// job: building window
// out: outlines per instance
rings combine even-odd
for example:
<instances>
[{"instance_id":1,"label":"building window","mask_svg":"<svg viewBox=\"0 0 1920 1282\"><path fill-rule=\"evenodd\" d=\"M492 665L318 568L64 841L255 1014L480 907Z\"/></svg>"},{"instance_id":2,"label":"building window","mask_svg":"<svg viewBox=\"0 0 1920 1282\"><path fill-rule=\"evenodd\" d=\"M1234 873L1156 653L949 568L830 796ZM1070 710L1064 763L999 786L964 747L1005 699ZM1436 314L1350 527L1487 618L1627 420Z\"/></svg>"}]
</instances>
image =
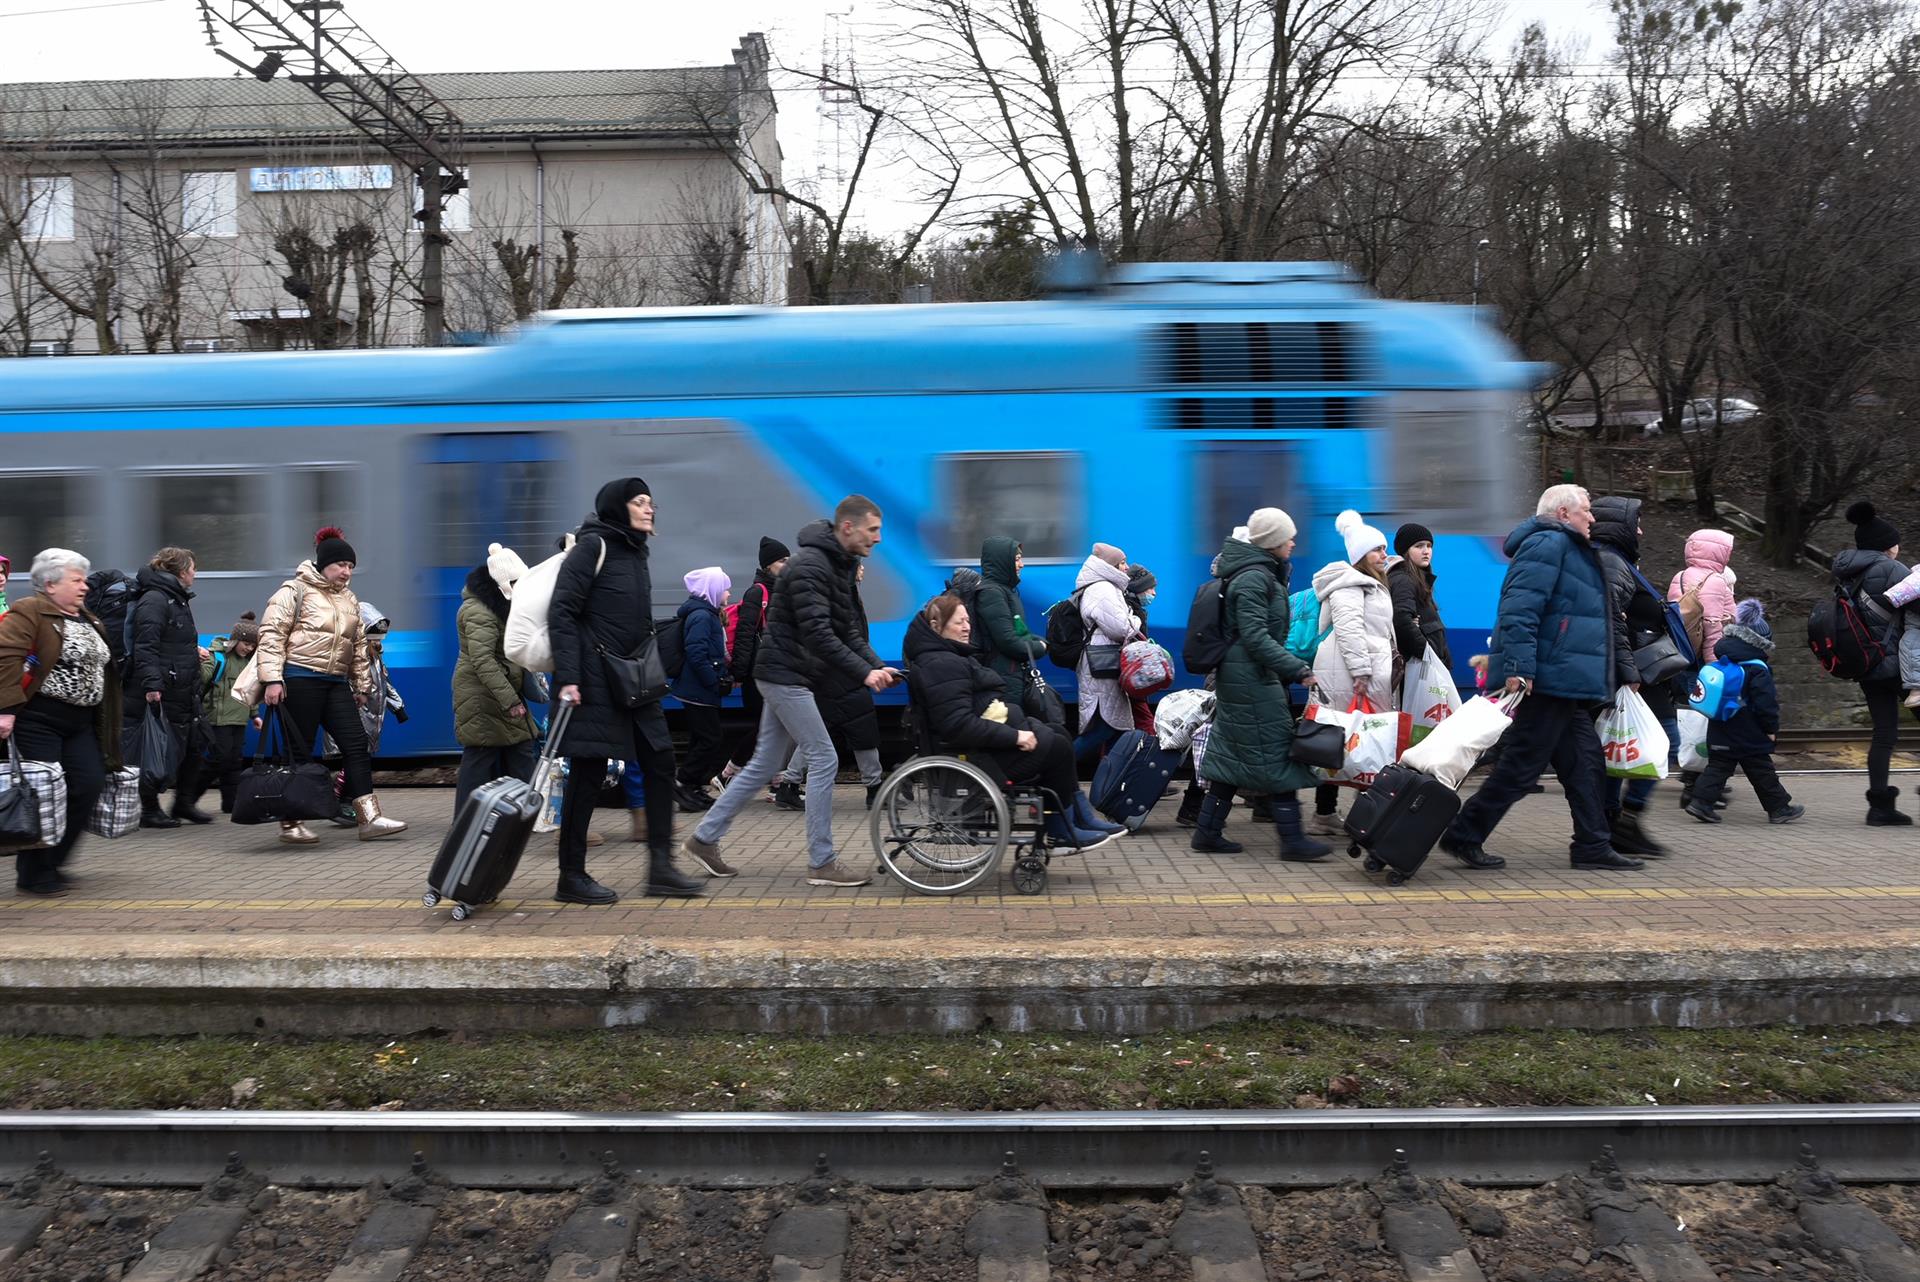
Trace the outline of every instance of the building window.
<instances>
[{"instance_id":1,"label":"building window","mask_svg":"<svg viewBox=\"0 0 1920 1282\"><path fill-rule=\"evenodd\" d=\"M71 240L74 235L73 179L69 176L28 177L22 182L21 194L23 215L21 219L23 238L29 240Z\"/></svg>"},{"instance_id":2,"label":"building window","mask_svg":"<svg viewBox=\"0 0 1920 1282\"><path fill-rule=\"evenodd\" d=\"M1020 541L1027 561L1060 561L1077 559L1084 519L1084 486L1078 454L998 454L990 455L947 455L938 461L946 511L953 514L947 525L943 560L971 562L978 559L984 538L1000 533Z\"/></svg>"},{"instance_id":3,"label":"building window","mask_svg":"<svg viewBox=\"0 0 1920 1282\"><path fill-rule=\"evenodd\" d=\"M214 237L237 237L237 183L235 174L229 171L185 173L182 177L182 233L189 236Z\"/></svg>"},{"instance_id":4,"label":"building window","mask_svg":"<svg viewBox=\"0 0 1920 1282\"><path fill-rule=\"evenodd\" d=\"M275 560L270 532L276 525L267 476L255 473L219 472L211 473L167 473L152 476L151 500L156 534L155 547L176 546L192 550L198 572L254 572L270 568Z\"/></svg>"},{"instance_id":5,"label":"building window","mask_svg":"<svg viewBox=\"0 0 1920 1282\"><path fill-rule=\"evenodd\" d=\"M35 340L27 343L24 348L24 355L31 357L49 357L66 356L71 354L71 343L66 340Z\"/></svg>"},{"instance_id":6,"label":"building window","mask_svg":"<svg viewBox=\"0 0 1920 1282\"><path fill-rule=\"evenodd\" d=\"M34 554L53 546L77 551L98 563L105 563L104 551L97 544L99 530L94 518L96 507L87 475L8 470L0 473L0 549L11 558L15 574L27 574Z\"/></svg>"}]
</instances>

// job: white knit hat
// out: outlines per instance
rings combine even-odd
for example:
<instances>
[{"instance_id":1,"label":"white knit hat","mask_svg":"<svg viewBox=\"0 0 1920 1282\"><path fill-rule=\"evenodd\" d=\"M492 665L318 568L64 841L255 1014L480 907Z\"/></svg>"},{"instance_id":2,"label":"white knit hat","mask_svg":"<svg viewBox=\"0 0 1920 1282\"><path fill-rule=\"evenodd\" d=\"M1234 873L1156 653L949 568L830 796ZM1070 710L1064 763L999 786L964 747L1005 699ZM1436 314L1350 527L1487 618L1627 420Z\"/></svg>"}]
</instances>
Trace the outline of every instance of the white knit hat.
<instances>
[{"instance_id":1,"label":"white knit hat","mask_svg":"<svg viewBox=\"0 0 1920 1282\"><path fill-rule=\"evenodd\" d=\"M517 552L498 543L490 543L488 549L486 565L489 574L504 596L511 599L516 582L526 574L528 568Z\"/></svg>"},{"instance_id":2,"label":"white knit hat","mask_svg":"<svg viewBox=\"0 0 1920 1282\"><path fill-rule=\"evenodd\" d=\"M1250 516L1246 528L1248 532L1247 541L1257 548L1271 549L1282 545L1295 537L1297 532L1296 523L1284 510L1274 507L1266 507L1255 510Z\"/></svg>"},{"instance_id":3,"label":"white knit hat","mask_svg":"<svg viewBox=\"0 0 1920 1282\"><path fill-rule=\"evenodd\" d=\"M1336 529L1344 539L1347 562L1355 565L1373 550L1386 548L1389 544L1387 537L1378 529L1368 525L1357 511L1350 509L1340 512L1336 520Z\"/></svg>"}]
</instances>

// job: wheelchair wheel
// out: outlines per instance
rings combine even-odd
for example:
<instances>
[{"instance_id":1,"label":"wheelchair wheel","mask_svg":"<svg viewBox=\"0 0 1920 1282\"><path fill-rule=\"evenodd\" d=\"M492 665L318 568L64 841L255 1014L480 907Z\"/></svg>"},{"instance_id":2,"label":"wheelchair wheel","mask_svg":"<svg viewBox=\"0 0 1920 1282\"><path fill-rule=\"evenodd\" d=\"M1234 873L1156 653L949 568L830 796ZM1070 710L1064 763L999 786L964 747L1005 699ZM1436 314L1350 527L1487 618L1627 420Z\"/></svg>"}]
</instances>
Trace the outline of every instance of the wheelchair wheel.
<instances>
[{"instance_id":1,"label":"wheelchair wheel","mask_svg":"<svg viewBox=\"0 0 1920 1282\"><path fill-rule=\"evenodd\" d=\"M1047 886L1049 873L1048 866L1043 858L1032 855L1025 855L1016 860L1012 874L1012 880L1015 890L1022 895L1036 895L1044 892Z\"/></svg>"},{"instance_id":2,"label":"wheelchair wheel","mask_svg":"<svg viewBox=\"0 0 1920 1282\"><path fill-rule=\"evenodd\" d=\"M979 766L951 757L920 757L903 764L882 784L871 811L870 832L878 861L903 884L924 895L958 894L994 874L1011 836L1011 821L1007 804L999 787Z\"/></svg>"}]
</instances>

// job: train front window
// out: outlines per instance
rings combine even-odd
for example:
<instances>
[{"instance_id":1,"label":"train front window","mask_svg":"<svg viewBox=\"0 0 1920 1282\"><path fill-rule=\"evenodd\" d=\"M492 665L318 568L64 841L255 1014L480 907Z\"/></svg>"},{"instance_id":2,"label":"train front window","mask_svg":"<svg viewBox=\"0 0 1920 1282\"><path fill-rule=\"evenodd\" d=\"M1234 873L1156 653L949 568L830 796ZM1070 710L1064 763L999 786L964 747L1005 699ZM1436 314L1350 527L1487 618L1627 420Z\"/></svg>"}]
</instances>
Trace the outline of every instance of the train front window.
<instances>
[{"instance_id":1,"label":"train front window","mask_svg":"<svg viewBox=\"0 0 1920 1282\"><path fill-rule=\"evenodd\" d=\"M971 562L978 558L984 538L997 533L1018 539L1029 562L1076 560L1081 546L1085 503L1082 472L1077 454L1029 454L951 455L938 459L947 520L942 557L948 561Z\"/></svg>"},{"instance_id":2,"label":"train front window","mask_svg":"<svg viewBox=\"0 0 1920 1282\"><path fill-rule=\"evenodd\" d=\"M11 558L15 575L28 573L33 555L48 547L64 547L98 559L100 527L94 515L98 508L88 491L90 478L82 474L23 471L0 472L0 549Z\"/></svg>"},{"instance_id":3,"label":"train front window","mask_svg":"<svg viewBox=\"0 0 1920 1282\"><path fill-rule=\"evenodd\" d=\"M153 476L152 510L158 535L156 546L178 546L193 551L198 572L251 572L274 567L271 540L261 536L275 525L267 476L256 472L182 473Z\"/></svg>"}]
</instances>

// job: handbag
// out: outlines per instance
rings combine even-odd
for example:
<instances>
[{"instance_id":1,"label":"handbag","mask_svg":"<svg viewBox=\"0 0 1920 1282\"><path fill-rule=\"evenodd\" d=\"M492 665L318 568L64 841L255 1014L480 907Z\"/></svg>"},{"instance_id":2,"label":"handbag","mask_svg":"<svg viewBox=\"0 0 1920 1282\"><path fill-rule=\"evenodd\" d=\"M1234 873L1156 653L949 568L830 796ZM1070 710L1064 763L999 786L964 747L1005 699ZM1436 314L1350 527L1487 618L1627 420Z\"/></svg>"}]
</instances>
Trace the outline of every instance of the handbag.
<instances>
[{"instance_id":1,"label":"handbag","mask_svg":"<svg viewBox=\"0 0 1920 1282\"><path fill-rule=\"evenodd\" d=\"M1066 720L1063 701L1034 666L1028 665L1025 670L1025 683L1022 696L1022 709L1030 720L1047 725L1065 734Z\"/></svg>"},{"instance_id":2,"label":"handbag","mask_svg":"<svg viewBox=\"0 0 1920 1282\"><path fill-rule=\"evenodd\" d=\"M104 786L86 823L87 831L108 839L118 839L138 829L141 808L139 790L140 774L138 768L127 767L106 773Z\"/></svg>"},{"instance_id":3,"label":"handbag","mask_svg":"<svg viewBox=\"0 0 1920 1282\"><path fill-rule=\"evenodd\" d=\"M246 825L331 818L339 809L331 772L319 761L307 760L294 764L290 735L286 729L280 706L269 707L253 764L241 775L237 784L231 821Z\"/></svg>"},{"instance_id":4,"label":"handbag","mask_svg":"<svg viewBox=\"0 0 1920 1282\"><path fill-rule=\"evenodd\" d=\"M626 709L634 710L657 702L667 694L670 682L659 653L657 636L649 634L632 656L616 656L598 649L613 702Z\"/></svg>"},{"instance_id":5,"label":"handbag","mask_svg":"<svg viewBox=\"0 0 1920 1282\"><path fill-rule=\"evenodd\" d=\"M39 803L34 791L28 783L22 765L17 746L10 736L8 740L9 769L6 776L0 779L0 851L8 852L42 846L43 828Z\"/></svg>"},{"instance_id":6,"label":"handbag","mask_svg":"<svg viewBox=\"0 0 1920 1282\"><path fill-rule=\"evenodd\" d=\"M1337 770L1345 761L1346 728L1333 721L1324 721L1303 715L1295 724L1290 756L1292 760L1309 767L1324 770ZM1306 711L1310 713L1317 707L1322 708L1330 706L1323 701L1310 706Z\"/></svg>"},{"instance_id":7,"label":"handbag","mask_svg":"<svg viewBox=\"0 0 1920 1282\"><path fill-rule=\"evenodd\" d=\"M1083 649L1090 677L1106 679L1116 679L1120 676L1123 645L1089 644Z\"/></svg>"},{"instance_id":8,"label":"handbag","mask_svg":"<svg viewBox=\"0 0 1920 1282\"><path fill-rule=\"evenodd\" d=\"M1668 634L1656 634L1650 642L1633 649L1633 662L1642 683L1646 685L1659 685L1691 671L1691 665Z\"/></svg>"},{"instance_id":9,"label":"handbag","mask_svg":"<svg viewBox=\"0 0 1920 1282\"><path fill-rule=\"evenodd\" d=\"M143 717L134 725L123 730L123 756L127 764L139 767L140 779L156 791L165 791L175 774L182 754L182 746L168 723L158 702L148 702Z\"/></svg>"}]
</instances>

